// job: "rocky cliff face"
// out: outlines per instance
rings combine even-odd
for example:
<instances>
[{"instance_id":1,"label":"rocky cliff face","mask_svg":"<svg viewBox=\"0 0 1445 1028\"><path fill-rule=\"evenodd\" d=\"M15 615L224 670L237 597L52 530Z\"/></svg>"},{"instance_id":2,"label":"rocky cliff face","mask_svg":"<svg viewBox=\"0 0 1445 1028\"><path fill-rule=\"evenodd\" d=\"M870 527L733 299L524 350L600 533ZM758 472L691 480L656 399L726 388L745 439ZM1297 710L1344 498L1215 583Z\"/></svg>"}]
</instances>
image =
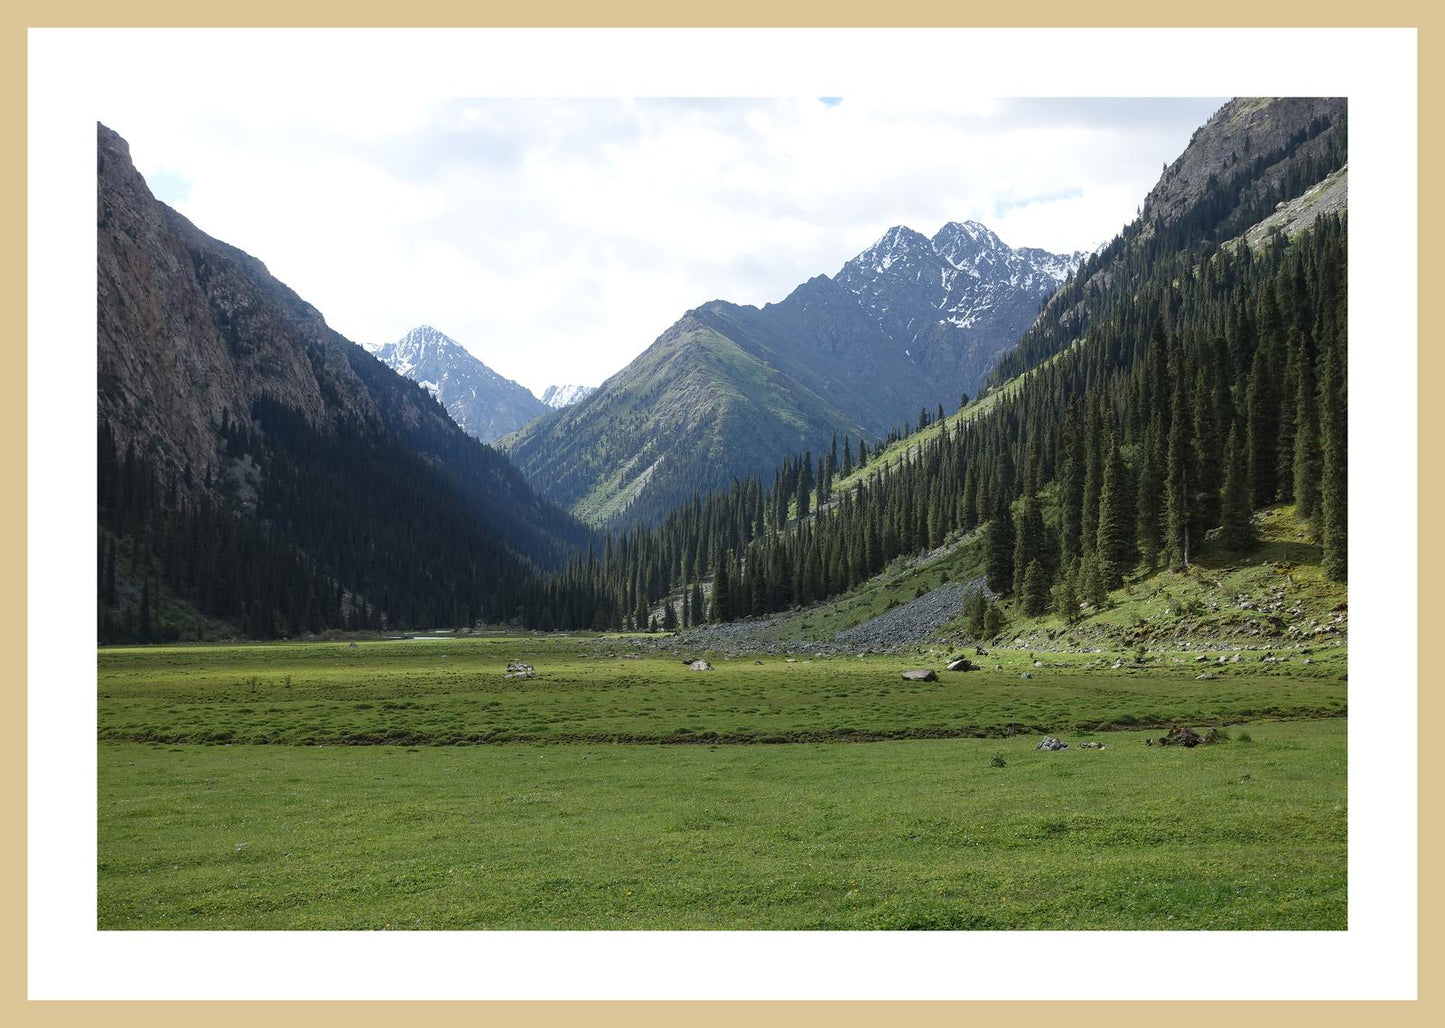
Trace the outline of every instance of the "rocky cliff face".
<instances>
[{"instance_id":1,"label":"rocky cliff face","mask_svg":"<svg viewBox=\"0 0 1445 1028\"><path fill-rule=\"evenodd\" d=\"M1168 167L1144 201L1142 213L1146 223L1156 217L1165 225L1172 225L1207 192L1211 179L1217 182L1246 171L1256 159L1263 157L1269 162L1263 170L1261 186L1280 181L1291 164L1297 164L1319 153L1328 140L1317 129L1343 121L1348 110L1345 98L1291 98L1239 98L1228 102L1195 132L1184 152ZM1306 133L1311 137L1294 147L1290 143Z\"/></svg>"},{"instance_id":2,"label":"rocky cliff face","mask_svg":"<svg viewBox=\"0 0 1445 1028\"><path fill-rule=\"evenodd\" d=\"M585 535L580 526L540 499L500 454L462 432L426 389L397 375L365 350L330 329L319 312L271 275L260 261L203 233L178 213L156 201L130 161L128 145L113 130L98 126L97 275L98 418L121 455L133 448L183 495L212 491L253 513L260 497L275 510L307 509L314 521L327 498L277 494L278 482L303 480L305 468L268 468L265 425L252 420L253 405L263 400L298 413L310 431L343 441L355 451L388 452L398 474L412 475L413 487L436 491L439 505L538 563L552 563ZM222 424L243 428L243 444L223 438ZM395 530L390 511L386 523L358 528L358 532Z\"/></svg>"},{"instance_id":3,"label":"rocky cliff face","mask_svg":"<svg viewBox=\"0 0 1445 1028\"><path fill-rule=\"evenodd\" d=\"M224 416L245 419L254 398L274 397L320 425L341 413L374 420L378 413L350 366L345 350L351 345L327 327L320 313L268 274L262 262L199 231L187 219L155 200L130 160L128 144L112 130L98 127L97 243L98 247L97 337L99 417L109 424L120 449L132 446L149 454L184 483L201 483L218 465L217 430Z\"/></svg>"}]
</instances>

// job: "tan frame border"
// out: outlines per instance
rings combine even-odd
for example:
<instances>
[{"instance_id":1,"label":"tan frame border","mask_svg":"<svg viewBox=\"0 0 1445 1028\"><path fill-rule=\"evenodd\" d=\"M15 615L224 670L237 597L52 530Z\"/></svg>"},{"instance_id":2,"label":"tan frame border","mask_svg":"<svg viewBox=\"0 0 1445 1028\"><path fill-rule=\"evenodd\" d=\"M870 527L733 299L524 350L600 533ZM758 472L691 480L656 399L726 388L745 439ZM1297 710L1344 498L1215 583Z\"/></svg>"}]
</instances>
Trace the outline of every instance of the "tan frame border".
<instances>
[{"instance_id":1,"label":"tan frame border","mask_svg":"<svg viewBox=\"0 0 1445 1028\"><path fill-rule=\"evenodd\" d=\"M552 0L544 10L446 0L418 0L399 17L396 5L367 0L254 0L235 12L169 0L147 0L124 7L88 0L58 5L18 0L4 14L0 131L7 142L0 180L6 200L0 220L4 274L0 287L14 373L0 380L0 460L7 477L20 487L0 512L0 611L11 726L26 725L26 361L26 30L31 27L90 26L627 26L721 27L725 26L1272 27L1284 26L1414 27L1419 30L1420 168L1440 168L1441 146L1437 135L1444 15L1415 0L1378 0L1374 4L1289 0L1268 5L1229 0L1188 8L1121 0L1085 6L1060 0L1036 0L1024 14L1013 5L974 12L937 0L905 0L886 5L858 0L736 0L720 10L685 9L655 0L621 0L605 5L578 0ZM123 1023L240 1025L261 1017L288 1023L335 1017L353 1023L382 1025L404 1016L444 1024L471 1024L482 1017L508 1023L566 1023L723 1025L739 1021L873 1026L903 1017L918 1025L953 1025L964 1019L1080 1018L1094 1024L1169 1022L1178 1025L1215 1025L1221 1019L1354 1023L1363 1017L1402 1023L1439 1021L1445 1011L1440 984L1427 972L1442 965L1440 939L1441 887L1428 872L1441 853L1441 828L1428 815L1438 808L1441 760L1425 737L1445 705L1422 681L1419 697L1419 933L1420 1000L1413 1003L1224 1003L1098 1002L1065 1004L1034 1002L618 1002L338 1003L254 1002L37 1003L26 1000L25 736L6 750L0 796L13 833L0 855L4 929L1 935L0 1007L11 1024ZM1422 527L1443 491L1424 458L1444 436L1439 404L1431 405L1427 384L1440 382L1441 352L1421 340L1417 385L1420 415L1419 515ZM1440 229L1442 204L1438 190L1420 190L1420 227ZM1441 541L1434 533L1420 532L1420 575L1440 568ZM1441 280L1439 249L1421 246L1420 281ZM1420 595L1419 633L1441 613L1442 604L1428 588Z\"/></svg>"}]
</instances>

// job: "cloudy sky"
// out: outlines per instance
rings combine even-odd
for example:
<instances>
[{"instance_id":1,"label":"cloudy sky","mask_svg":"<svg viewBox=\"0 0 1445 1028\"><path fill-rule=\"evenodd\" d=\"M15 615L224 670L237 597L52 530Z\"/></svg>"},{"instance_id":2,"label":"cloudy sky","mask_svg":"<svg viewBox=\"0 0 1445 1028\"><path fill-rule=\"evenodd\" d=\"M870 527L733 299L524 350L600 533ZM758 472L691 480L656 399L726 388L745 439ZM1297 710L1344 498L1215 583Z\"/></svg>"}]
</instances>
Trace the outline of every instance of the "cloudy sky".
<instances>
[{"instance_id":1,"label":"cloudy sky","mask_svg":"<svg viewBox=\"0 0 1445 1028\"><path fill-rule=\"evenodd\" d=\"M859 98L715 99L422 99L348 105L341 94L322 102L300 104L183 100L165 105L103 104L101 119L129 140L136 163L156 194L206 231L249 252L320 310L335 329L358 342L386 342L425 322L458 340L491 367L537 391L554 382L598 383L635 357L686 310L714 298L759 305L778 300L815 273L831 273L897 223L931 235L947 221L981 220L1011 245L1070 252L1107 242L1134 214L1144 194L1223 99L991 99L965 95L927 102Z\"/></svg>"}]
</instances>

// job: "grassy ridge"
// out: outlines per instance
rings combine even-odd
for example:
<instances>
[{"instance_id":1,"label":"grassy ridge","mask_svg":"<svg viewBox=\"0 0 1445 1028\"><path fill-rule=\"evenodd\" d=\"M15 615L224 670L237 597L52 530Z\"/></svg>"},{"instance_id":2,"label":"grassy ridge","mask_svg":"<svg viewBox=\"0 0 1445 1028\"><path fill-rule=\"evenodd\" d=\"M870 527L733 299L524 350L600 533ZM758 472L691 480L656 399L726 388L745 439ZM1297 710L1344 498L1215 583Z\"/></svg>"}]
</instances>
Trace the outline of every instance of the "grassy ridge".
<instances>
[{"instance_id":1,"label":"grassy ridge","mask_svg":"<svg viewBox=\"0 0 1445 1028\"><path fill-rule=\"evenodd\" d=\"M1344 929L1346 925L1345 722L1337 720L1251 725L1251 739L1188 751L1145 748L1141 732L1104 735L1107 749L1037 752L1030 739L913 741L861 746L714 747L544 746L436 748L179 747L124 744L100 746L99 928L196 929L577 929L968 929Z\"/></svg>"},{"instance_id":2,"label":"grassy ridge","mask_svg":"<svg viewBox=\"0 0 1445 1028\"><path fill-rule=\"evenodd\" d=\"M1316 652L1311 662L1261 663L1255 654L1238 664L1197 663L1191 655L1101 674L1097 655L1051 654L1040 669L1025 652L998 653L985 660L988 670L964 674L942 672L944 653L788 662L781 658L716 660L717 672L693 672L674 656L635 656L629 642L546 637L495 637L426 642L329 643L104 650L99 655L99 736L102 741L437 744L530 741L757 742L1007 735L1013 733L1344 715L1343 652ZM941 670L938 682L904 682L899 673L924 662ZM510 658L534 662L539 677L510 681L504 674Z\"/></svg>"}]
</instances>

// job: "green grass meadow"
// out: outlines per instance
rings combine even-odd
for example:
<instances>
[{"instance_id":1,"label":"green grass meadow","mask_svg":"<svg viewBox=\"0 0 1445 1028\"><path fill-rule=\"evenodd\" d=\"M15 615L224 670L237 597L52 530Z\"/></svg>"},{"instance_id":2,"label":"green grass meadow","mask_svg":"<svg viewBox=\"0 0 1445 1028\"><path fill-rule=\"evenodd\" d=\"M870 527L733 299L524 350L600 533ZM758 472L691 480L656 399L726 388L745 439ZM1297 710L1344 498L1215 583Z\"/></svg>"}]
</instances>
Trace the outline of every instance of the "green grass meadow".
<instances>
[{"instance_id":1,"label":"green grass meadow","mask_svg":"<svg viewBox=\"0 0 1445 1028\"><path fill-rule=\"evenodd\" d=\"M1307 665L1219 665L1203 681L1190 654L1153 667L1100 672L1088 655L1052 655L1037 669L1023 652L999 656L1005 668L907 684L899 672L939 658L734 659L695 673L674 656L628 657L629 639L483 638L104 650L99 653L99 925L101 929L1340 929L1346 928L1346 686L1329 657ZM1187 750L1144 746L1167 723L1226 725L1227 743ZM538 678L506 680L508 659L533 661ZM1032 749L1045 730L1071 743L1060 753Z\"/></svg>"}]
</instances>

